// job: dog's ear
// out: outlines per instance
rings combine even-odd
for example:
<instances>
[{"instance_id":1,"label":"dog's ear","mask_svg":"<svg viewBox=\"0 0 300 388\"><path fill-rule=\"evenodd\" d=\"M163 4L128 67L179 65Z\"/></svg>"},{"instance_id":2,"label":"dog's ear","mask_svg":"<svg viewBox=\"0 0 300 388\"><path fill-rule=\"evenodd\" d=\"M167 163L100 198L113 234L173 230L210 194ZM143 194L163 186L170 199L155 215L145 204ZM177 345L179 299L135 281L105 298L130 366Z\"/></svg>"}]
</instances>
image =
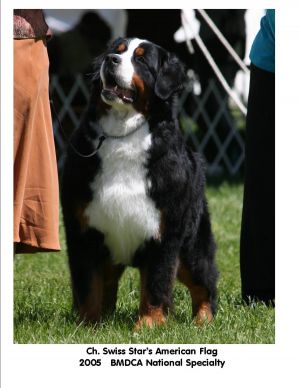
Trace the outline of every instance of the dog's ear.
<instances>
[{"instance_id":1,"label":"dog's ear","mask_svg":"<svg viewBox=\"0 0 300 388\"><path fill-rule=\"evenodd\" d=\"M105 104L101 98L101 92L103 85L101 80L100 73L101 66L106 54L106 52L99 56L94 59L93 64L93 72L89 74L89 82L90 94L87 108L88 114L91 120L96 120L102 112L105 107Z\"/></svg>"},{"instance_id":2,"label":"dog's ear","mask_svg":"<svg viewBox=\"0 0 300 388\"><path fill-rule=\"evenodd\" d=\"M107 52L103 53L94 59L92 64L93 72L91 75L90 79L92 83L97 82L100 80L100 72L101 66L104 60L106 53Z\"/></svg>"},{"instance_id":3,"label":"dog's ear","mask_svg":"<svg viewBox=\"0 0 300 388\"><path fill-rule=\"evenodd\" d=\"M173 94L182 90L186 81L186 77L185 70L183 65L177 57L177 56L171 53L168 53L159 71L156 81L154 90L156 95L163 100L167 100Z\"/></svg>"}]
</instances>

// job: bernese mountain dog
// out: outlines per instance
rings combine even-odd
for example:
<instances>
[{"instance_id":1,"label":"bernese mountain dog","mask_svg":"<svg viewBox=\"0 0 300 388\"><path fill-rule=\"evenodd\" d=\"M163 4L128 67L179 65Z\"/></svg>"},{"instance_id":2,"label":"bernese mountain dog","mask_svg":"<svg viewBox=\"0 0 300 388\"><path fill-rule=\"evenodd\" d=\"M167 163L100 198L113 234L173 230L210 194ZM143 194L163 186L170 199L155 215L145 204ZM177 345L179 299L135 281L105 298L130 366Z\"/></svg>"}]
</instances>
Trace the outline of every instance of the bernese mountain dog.
<instances>
[{"instance_id":1,"label":"bernese mountain dog","mask_svg":"<svg viewBox=\"0 0 300 388\"><path fill-rule=\"evenodd\" d=\"M68 148L63 174L61 195L72 284L74 304L83 322L99 322L105 314L115 310L119 279L127 265L139 268L141 282L139 316L135 327L158 325L164 323L172 303L172 289L176 278L189 288L192 302L192 313L196 323L211 321L216 311L216 284L218 274L215 263L215 246L204 189L205 183L203 162L198 154L193 152L186 146L178 121L177 98L186 81L185 69L176 56L157 45L146 40L118 38L95 62L96 69L90 99L86 113ZM97 152L94 152L101 138L102 143Z\"/></svg>"}]
</instances>

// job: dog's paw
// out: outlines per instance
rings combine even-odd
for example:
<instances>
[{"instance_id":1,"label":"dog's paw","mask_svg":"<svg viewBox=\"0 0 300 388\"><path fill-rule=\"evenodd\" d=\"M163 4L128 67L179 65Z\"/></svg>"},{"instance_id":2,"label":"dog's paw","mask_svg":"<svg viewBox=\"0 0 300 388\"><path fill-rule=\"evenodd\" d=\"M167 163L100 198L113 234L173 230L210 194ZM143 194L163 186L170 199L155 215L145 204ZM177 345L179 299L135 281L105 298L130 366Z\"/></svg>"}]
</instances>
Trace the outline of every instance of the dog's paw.
<instances>
[{"instance_id":1,"label":"dog's paw","mask_svg":"<svg viewBox=\"0 0 300 388\"><path fill-rule=\"evenodd\" d=\"M165 323L166 321L166 317L163 312L161 308L152 308L148 313L141 316L140 317L136 323L134 329L136 331L140 330L142 327L146 327L151 328L155 326L159 326Z\"/></svg>"},{"instance_id":2,"label":"dog's paw","mask_svg":"<svg viewBox=\"0 0 300 388\"><path fill-rule=\"evenodd\" d=\"M197 312L194 316L194 323L199 326L203 325L204 323L208 323L212 322L213 318L213 316L210 304L208 303L203 303L199 308Z\"/></svg>"}]
</instances>

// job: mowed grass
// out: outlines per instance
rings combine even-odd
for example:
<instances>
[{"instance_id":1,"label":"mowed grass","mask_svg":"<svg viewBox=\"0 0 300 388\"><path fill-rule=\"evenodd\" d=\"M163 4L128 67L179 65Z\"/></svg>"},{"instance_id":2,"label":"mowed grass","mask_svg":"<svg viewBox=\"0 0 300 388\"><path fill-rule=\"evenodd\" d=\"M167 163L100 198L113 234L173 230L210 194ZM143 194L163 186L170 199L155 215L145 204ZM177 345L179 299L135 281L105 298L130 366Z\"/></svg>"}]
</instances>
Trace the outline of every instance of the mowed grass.
<instances>
[{"instance_id":1,"label":"mowed grass","mask_svg":"<svg viewBox=\"0 0 300 388\"><path fill-rule=\"evenodd\" d=\"M152 329L143 328L139 333L132 330L138 315L139 293L139 278L137 269L128 268L122 278L120 284L117 311L98 326L88 327L76 323L76 316L72 309L70 282L63 225L60 231L62 249L60 253L47 253L31 255L16 255L14 265L14 343L112 343L171 343L219 344L228 343L275 343L275 310L260 303L249 306L241 303L239 261L239 239L243 189L241 184L225 184L217 186L208 186L207 192L214 232L218 244L217 259L220 276L218 286L219 301L217 315L213 323L198 327L193 324L191 317L191 303L188 290L177 282L174 291L174 311L170 314L166 325Z\"/></svg>"}]
</instances>

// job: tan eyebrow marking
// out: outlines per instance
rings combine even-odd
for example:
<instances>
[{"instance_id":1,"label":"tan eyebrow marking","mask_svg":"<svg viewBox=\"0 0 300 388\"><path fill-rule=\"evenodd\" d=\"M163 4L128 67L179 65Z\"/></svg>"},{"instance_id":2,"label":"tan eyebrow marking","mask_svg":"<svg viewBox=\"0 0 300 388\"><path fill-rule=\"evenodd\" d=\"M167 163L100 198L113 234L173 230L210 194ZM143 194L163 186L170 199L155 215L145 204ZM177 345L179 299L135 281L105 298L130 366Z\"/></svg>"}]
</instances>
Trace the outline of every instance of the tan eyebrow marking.
<instances>
[{"instance_id":1,"label":"tan eyebrow marking","mask_svg":"<svg viewBox=\"0 0 300 388\"><path fill-rule=\"evenodd\" d=\"M125 51L126 49L126 45L123 43L122 43L117 47L116 51L117 49L117 52L121 53Z\"/></svg>"},{"instance_id":2,"label":"tan eyebrow marking","mask_svg":"<svg viewBox=\"0 0 300 388\"><path fill-rule=\"evenodd\" d=\"M138 47L137 49L136 47L135 54L136 56L140 56L144 55L145 49L142 47Z\"/></svg>"}]
</instances>

